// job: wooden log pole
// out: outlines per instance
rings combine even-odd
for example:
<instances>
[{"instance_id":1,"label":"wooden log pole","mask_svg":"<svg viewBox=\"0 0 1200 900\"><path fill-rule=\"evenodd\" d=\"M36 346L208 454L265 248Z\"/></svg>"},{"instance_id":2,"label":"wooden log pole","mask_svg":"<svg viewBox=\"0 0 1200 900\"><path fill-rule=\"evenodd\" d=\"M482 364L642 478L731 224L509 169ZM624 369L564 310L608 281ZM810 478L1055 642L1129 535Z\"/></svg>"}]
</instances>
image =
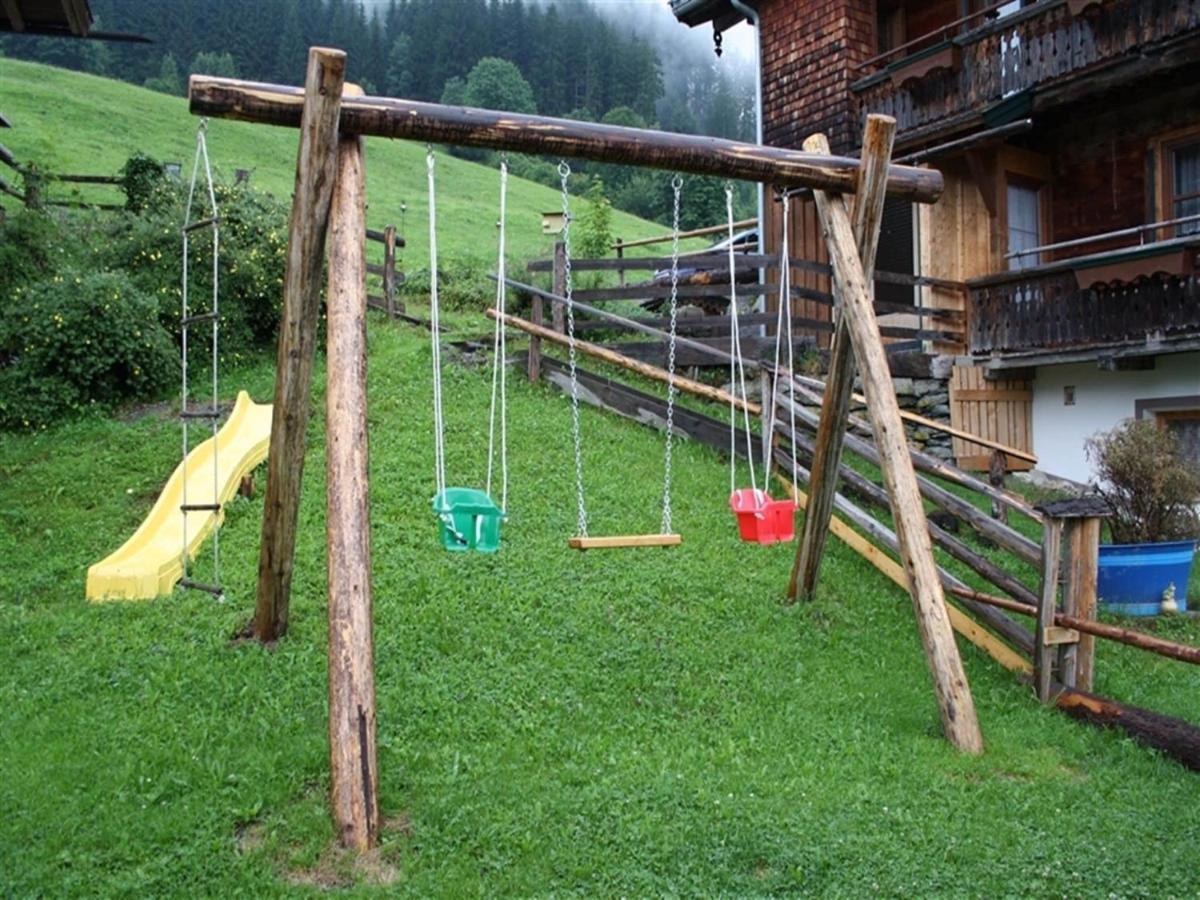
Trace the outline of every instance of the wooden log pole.
<instances>
[{"instance_id":1,"label":"wooden log pole","mask_svg":"<svg viewBox=\"0 0 1200 900\"><path fill-rule=\"evenodd\" d=\"M799 597L811 599L815 588L833 506L846 423L850 409L855 371L854 353L845 315L840 315L836 324L813 461L809 501L787 591L788 600L794 601ZM862 148L862 165L854 207L854 236L873 305L873 272L886 192L886 179L896 127L894 118L873 114L868 116ZM804 144L807 150L820 150L820 142L811 138Z\"/></svg>"},{"instance_id":2,"label":"wooden log pole","mask_svg":"<svg viewBox=\"0 0 1200 900\"><path fill-rule=\"evenodd\" d=\"M344 80L345 54L335 49L313 48L309 52L303 113L285 269L270 442L253 635L263 642L275 641L286 632L307 427L320 301L320 282L329 212L337 165L338 117Z\"/></svg>"},{"instance_id":3,"label":"wooden log pole","mask_svg":"<svg viewBox=\"0 0 1200 900\"><path fill-rule=\"evenodd\" d=\"M1200 666L1200 647L1182 644L1130 629L1059 613L1054 616L1054 626L1071 630L1135 647L1164 657ZM979 592L964 586L948 588L952 593L963 598L1009 610L1026 616L1037 617L1038 607L1006 598Z\"/></svg>"},{"instance_id":4,"label":"wooden log pole","mask_svg":"<svg viewBox=\"0 0 1200 900\"><path fill-rule=\"evenodd\" d=\"M842 315L846 318L855 356L861 368L868 412L880 456L883 476L889 496L919 631L933 682L944 734L955 747L967 753L982 753L983 742L968 681L955 641L934 558L924 510L883 345L854 236L850 217L842 196L817 189L814 193L817 209L826 237L836 290L842 301Z\"/></svg>"},{"instance_id":5,"label":"wooden log pole","mask_svg":"<svg viewBox=\"0 0 1200 900\"><path fill-rule=\"evenodd\" d=\"M376 711L374 679L366 388L367 361L364 225L366 192L362 137L344 135L339 142L337 182L331 206L327 306L326 460L327 464L328 675L331 813L341 846L364 852L377 844L379 829L376 750Z\"/></svg>"},{"instance_id":6,"label":"wooden log pole","mask_svg":"<svg viewBox=\"0 0 1200 900\"><path fill-rule=\"evenodd\" d=\"M856 188L859 160L703 136L679 134L501 111L492 111L381 97L361 97L342 104L341 129L347 133L537 154L543 156L587 159L774 184L783 187L810 187L852 194ZM304 94L300 88L196 74L189 79L190 110L193 114L293 127L300 125ZM889 170L887 185L888 194L924 203L935 202L944 188L943 178L937 170L894 165Z\"/></svg>"}]
</instances>

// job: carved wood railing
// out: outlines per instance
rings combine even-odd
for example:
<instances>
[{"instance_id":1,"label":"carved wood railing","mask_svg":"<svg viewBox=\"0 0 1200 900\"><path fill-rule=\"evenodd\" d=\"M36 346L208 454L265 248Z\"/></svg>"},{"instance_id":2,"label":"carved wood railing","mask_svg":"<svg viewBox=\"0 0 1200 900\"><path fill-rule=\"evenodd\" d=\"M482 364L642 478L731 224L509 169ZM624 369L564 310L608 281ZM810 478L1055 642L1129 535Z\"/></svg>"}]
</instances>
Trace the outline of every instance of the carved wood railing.
<instances>
[{"instance_id":1,"label":"carved wood railing","mask_svg":"<svg viewBox=\"0 0 1200 900\"><path fill-rule=\"evenodd\" d=\"M1059 264L978 279L968 283L969 351L974 355L1023 353L1109 347L1155 339L1166 342L1182 337L1200 337L1200 275L1159 273L1127 282L1100 283L1081 289L1076 271Z\"/></svg>"},{"instance_id":2,"label":"carved wood railing","mask_svg":"<svg viewBox=\"0 0 1200 900\"><path fill-rule=\"evenodd\" d=\"M939 64L931 68L931 49L889 62L885 69L868 75L853 85L862 114L877 112L895 116L900 132L979 112L1007 98L1019 103L1025 90L1059 79L1190 32L1200 32L1200 0L1095 0L1086 4L1080 0L1046 0L946 40L945 52L933 54Z\"/></svg>"}]
</instances>

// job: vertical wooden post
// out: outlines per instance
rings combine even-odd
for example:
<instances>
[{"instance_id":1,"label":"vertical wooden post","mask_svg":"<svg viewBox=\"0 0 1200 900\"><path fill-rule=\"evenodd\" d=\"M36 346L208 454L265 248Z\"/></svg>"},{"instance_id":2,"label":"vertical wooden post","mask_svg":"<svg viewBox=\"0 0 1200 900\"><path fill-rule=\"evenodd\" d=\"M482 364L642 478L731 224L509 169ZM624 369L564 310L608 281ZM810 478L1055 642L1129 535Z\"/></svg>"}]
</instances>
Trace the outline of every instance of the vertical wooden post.
<instances>
[{"instance_id":1,"label":"vertical wooden post","mask_svg":"<svg viewBox=\"0 0 1200 900\"><path fill-rule=\"evenodd\" d=\"M624 257L624 244L621 238L618 237L616 243L616 255L618 259L623 261ZM619 287L626 287L626 275L624 267L622 266L618 269Z\"/></svg>"},{"instance_id":2,"label":"vertical wooden post","mask_svg":"<svg viewBox=\"0 0 1200 900\"><path fill-rule=\"evenodd\" d=\"M1041 703L1051 702L1051 683L1056 644L1052 642L1058 601L1058 586L1061 552L1062 520L1051 516L1046 516L1043 523L1042 566L1042 584L1039 597L1034 650L1034 677L1036 694Z\"/></svg>"},{"instance_id":3,"label":"vertical wooden post","mask_svg":"<svg viewBox=\"0 0 1200 900\"><path fill-rule=\"evenodd\" d=\"M330 203L336 174L338 123L346 57L340 50L314 47L309 51L295 185L291 214L278 345L274 400L257 585L256 610L252 628L254 636L263 642L275 640L286 632L296 533L319 312L321 274Z\"/></svg>"},{"instance_id":4,"label":"vertical wooden post","mask_svg":"<svg viewBox=\"0 0 1200 900\"><path fill-rule=\"evenodd\" d=\"M1067 540L1069 565L1064 600L1064 612L1077 618L1092 621L1096 618L1098 553L1101 525L1100 517L1086 517L1071 522ZM1074 679L1072 686L1083 691L1092 692L1094 680L1095 636L1081 633L1078 644L1073 648L1072 664Z\"/></svg>"},{"instance_id":5,"label":"vertical wooden post","mask_svg":"<svg viewBox=\"0 0 1200 900\"><path fill-rule=\"evenodd\" d=\"M934 684L944 735L956 748L969 753L982 753L983 743L970 690L954 637L933 552L929 531L882 340L873 309L872 298L856 242L849 212L841 195L818 190L813 193L827 242L836 293L841 299L841 319L846 322L854 354L860 364L868 412L891 505L900 551L926 659ZM821 134L806 141L805 148L828 154L828 143ZM836 482L836 465L826 478ZM875 218L871 231L878 231L879 219ZM878 239L867 232L868 244ZM830 383L827 394L836 386Z\"/></svg>"},{"instance_id":6,"label":"vertical wooden post","mask_svg":"<svg viewBox=\"0 0 1200 900\"><path fill-rule=\"evenodd\" d=\"M1111 514L1106 504L1100 497L1084 496L1045 503L1036 507L1044 516L1043 554L1050 554L1050 529L1057 531L1060 557L1062 546L1066 549L1065 582L1062 598L1062 613L1079 619L1094 621L1096 610L1096 585L1101 519ZM1036 641L1035 654L1044 656L1057 665L1058 681L1068 688L1091 691L1093 683L1095 644L1094 636L1069 629L1051 628L1047 631L1042 625L1043 609L1039 606L1039 631ZM1045 558L1043 566L1043 598L1052 592L1055 585L1048 587L1051 574L1057 582L1060 563L1054 561L1054 572L1050 570L1051 559ZM1039 699L1046 703L1051 698L1043 695L1043 673L1035 667Z\"/></svg>"},{"instance_id":7,"label":"vertical wooden post","mask_svg":"<svg viewBox=\"0 0 1200 900\"><path fill-rule=\"evenodd\" d=\"M854 349L843 307L838 319L831 350L829 375L824 395L810 478L810 495L787 593L792 602L798 597L811 598L814 591L833 508L846 423L852 398L855 369ZM863 143L862 160L854 210L854 237L869 293L873 297L872 277L886 192L886 183L896 125L891 117L873 114L868 117ZM824 138L813 146L806 142L805 149L818 149Z\"/></svg>"},{"instance_id":8,"label":"vertical wooden post","mask_svg":"<svg viewBox=\"0 0 1200 900\"><path fill-rule=\"evenodd\" d=\"M396 273L395 269L396 259L396 230L394 225L388 225L384 230L384 264L383 287L388 319L394 319L398 313L396 298Z\"/></svg>"},{"instance_id":9,"label":"vertical wooden post","mask_svg":"<svg viewBox=\"0 0 1200 900\"><path fill-rule=\"evenodd\" d=\"M379 823L377 791L375 688L374 684L366 391L365 180L362 137L345 135L339 140L338 173L330 214L329 279L327 295L327 556L329 640L328 653L329 734L331 769L331 810L339 840L344 847L365 851L377 844Z\"/></svg>"},{"instance_id":10,"label":"vertical wooden post","mask_svg":"<svg viewBox=\"0 0 1200 900\"><path fill-rule=\"evenodd\" d=\"M552 277L552 293L560 297L565 296L566 288L566 254L564 241L557 241L554 246ZM552 321L553 329L559 333L564 333L564 308L562 304L552 304Z\"/></svg>"},{"instance_id":11,"label":"vertical wooden post","mask_svg":"<svg viewBox=\"0 0 1200 900\"><path fill-rule=\"evenodd\" d=\"M1007 456L1003 451L993 450L990 456L988 480L990 485L999 490L1003 490L1005 486L1005 477L1008 466ZM991 516L1006 525L1008 521L1007 512L1007 506L998 499L994 498L991 505Z\"/></svg>"},{"instance_id":12,"label":"vertical wooden post","mask_svg":"<svg viewBox=\"0 0 1200 900\"><path fill-rule=\"evenodd\" d=\"M529 347L527 364L528 378L531 383L535 383L540 379L541 357L541 338L531 334L529 341ZM538 295L533 295L531 303L531 321L538 326L542 326L544 322L543 305L543 298Z\"/></svg>"}]
</instances>

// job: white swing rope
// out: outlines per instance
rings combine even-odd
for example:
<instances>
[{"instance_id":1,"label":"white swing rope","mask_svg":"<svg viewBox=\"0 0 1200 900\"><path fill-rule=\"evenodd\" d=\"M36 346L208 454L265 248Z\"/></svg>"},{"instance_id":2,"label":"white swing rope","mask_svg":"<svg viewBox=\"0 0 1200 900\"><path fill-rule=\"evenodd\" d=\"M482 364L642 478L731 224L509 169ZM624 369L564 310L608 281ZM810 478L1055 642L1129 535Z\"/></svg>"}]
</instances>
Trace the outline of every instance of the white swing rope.
<instances>
[{"instance_id":1,"label":"white swing rope","mask_svg":"<svg viewBox=\"0 0 1200 900\"><path fill-rule=\"evenodd\" d=\"M557 166L560 177L563 218L562 241L564 248L564 296L567 316L569 369L572 409L572 419L577 507L577 536L588 537L584 490L578 377L571 262L570 229L571 218L569 204L568 180L571 170L567 163L563 161Z\"/></svg>"},{"instance_id":2,"label":"white swing rope","mask_svg":"<svg viewBox=\"0 0 1200 900\"><path fill-rule=\"evenodd\" d=\"M789 247L790 198L786 191L781 191L782 241L779 275L779 294L771 393L764 449L764 489L768 489L771 466L771 444L774 433L779 392L781 343L786 340L787 377L791 378L794 372L791 301L791 281ZM789 402L790 435L793 448L792 455L792 484L797 485L796 436L795 407Z\"/></svg>"},{"instance_id":3,"label":"white swing rope","mask_svg":"<svg viewBox=\"0 0 1200 900\"><path fill-rule=\"evenodd\" d=\"M678 303L680 220L681 191L683 183L682 177L677 174L672 180L673 202L670 297L669 302L670 316L668 358L668 380L665 447L664 454L664 479L661 533L666 536L672 533L671 485L672 477L673 421L676 391L675 382L677 318Z\"/></svg>"},{"instance_id":4,"label":"white swing rope","mask_svg":"<svg viewBox=\"0 0 1200 900\"><path fill-rule=\"evenodd\" d=\"M430 269L430 325L432 337L432 371L434 406L435 483L437 496L442 497L445 490L444 424L442 402L440 325L438 283L438 256L436 232L435 179L435 158L431 147L426 156L428 186Z\"/></svg>"},{"instance_id":5,"label":"white swing rope","mask_svg":"<svg viewBox=\"0 0 1200 900\"><path fill-rule=\"evenodd\" d=\"M736 490L736 396L740 391L752 490L757 501L758 492L753 455L753 443L748 408L748 400L738 318L738 305L736 289L736 262L734 240L733 185L727 181L725 188L727 213L728 247L730 287L729 307L730 325L730 369L731 389L730 412L730 490L731 496Z\"/></svg>"},{"instance_id":6,"label":"white swing rope","mask_svg":"<svg viewBox=\"0 0 1200 900\"><path fill-rule=\"evenodd\" d=\"M507 161L502 159L500 166L500 192L498 234L497 284L495 306L498 314L495 320L493 347L493 363L491 401L489 417L488 454L486 492L491 498L494 454L494 444L497 404L497 394L499 394L500 426L501 512L506 514L508 486L507 444L506 379L506 327L505 323L506 305L506 203L508 174Z\"/></svg>"},{"instance_id":7,"label":"white swing rope","mask_svg":"<svg viewBox=\"0 0 1200 900\"><path fill-rule=\"evenodd\" d=\"M217 411L219 400L218 388L219 336L219 217L211 166L206 143L207 119L201 119L197 133L197 140L182 230L181 337L181 423L182 427L181 506L187 507L187 459L189 454L188 381L189 287L189 236L198 175L203 164L212 230L211 367L212 384L211 429L213 447L213 504L220 504L217 433L218 427ZM219 546L220 518L218 514L213 531L213 558L214 586L220 586L220 553ZM183 578L188 576L188 547L187 512L181 509L182 523L181 565Z\"/></svg>"}]
</instances>

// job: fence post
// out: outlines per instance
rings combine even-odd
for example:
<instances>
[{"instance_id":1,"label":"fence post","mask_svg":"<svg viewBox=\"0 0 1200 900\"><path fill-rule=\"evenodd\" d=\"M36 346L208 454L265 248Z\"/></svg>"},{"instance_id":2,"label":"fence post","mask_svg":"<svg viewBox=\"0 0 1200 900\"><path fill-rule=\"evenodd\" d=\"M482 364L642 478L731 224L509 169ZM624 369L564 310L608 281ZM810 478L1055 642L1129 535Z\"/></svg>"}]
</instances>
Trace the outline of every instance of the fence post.
<instances>
[{"instance_id":1,"label":"fence post","mask_svg":"<svg viewBox=\"0 0 1200 900\"><path fill-rule=\"evenodd\" d=\"M535 383L539 380L541 364L541 338L531 334L529 341L529 348L527 364L528 378L531 383ZM535 293L531 301L531 321L538 326L542 326L544 318L543 313L543 298Z\"/></svg>"},{"instance_id":2,"label":"fence post","mask_svg":"<svg viewBox=\"0 0 1200 900\"><path fill-rule=\"evenodd\" d=\"M1060 566L1059 558L1063 545L1066 550L1064 587L1062 597L1062 614L1090 621L1095 620L1099 537L1101 520L1109 514L1107 504L1099 497L1085 496L1042 504L1036 508L1044 515L1044 556L1042 596L1039 602L1038 630L1035 639L1035 671L1039 699L1049 703L1050 668L1056 667L1059 682L1068 688L1090 691L1093 683L1095 638L1071 629L1054 627L1053 623Z\"/></svg>"},{"instance_id":3,"label":"fence post","mask_svg":"<svg viewBox=\"0 0 1200 900\"><path fill-rule=\"evenodd\" d=\"M623 260L624 256L624 245L622 239L618 237L615 245L617 260ZM626 287L626 279L625 270L623 266L618 269L619 287Z\"/></svg>"},{"instance_id":4,"label":"fence post","mask_svg":"<svg viewBox=\"0 0 1200 900\"><path fill-rule=\"evenodd\" d=\"M554 248L552 275L552 293L561 297L566 295L566 255L564 242L557 241ZM552 324L555 332L564 333L564 310L562 304L554 304L552 308Z\"/></svg>"},{"instance_id":5,"label":"fence post","mask_svg":"<svg viewBox=\"0 0 1200 900\"><path fill-rule=\"evenodd\" d=\"M383 287L388 319L394 319L397 313L395 260L396 238L396 230L394 225L388 225L384 230L384 260ZM402 306L399 311L403 311Z\"/></svg>"}]
</instances>

